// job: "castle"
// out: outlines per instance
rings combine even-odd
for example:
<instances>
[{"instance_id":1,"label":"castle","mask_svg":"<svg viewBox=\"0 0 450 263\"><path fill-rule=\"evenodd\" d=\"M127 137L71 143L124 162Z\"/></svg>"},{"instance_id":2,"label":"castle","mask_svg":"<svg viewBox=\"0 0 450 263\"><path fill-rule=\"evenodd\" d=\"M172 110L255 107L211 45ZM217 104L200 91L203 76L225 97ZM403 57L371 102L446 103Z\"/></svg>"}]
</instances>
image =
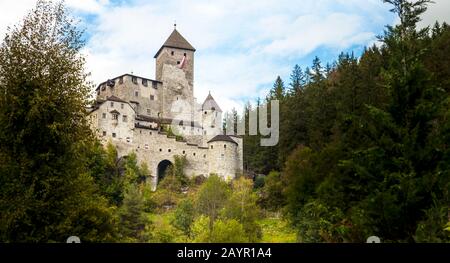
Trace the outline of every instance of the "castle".
<instances>
[{"instance_id":1,"label":"castle","mask_svg":"<svg viewBox=\"0 0 450 263\"><path fill-rule=\"evenodd\" d=\"M156 61L156 71L154 80L129 74L125 74L108 80L98 85L96 92L96 102L90 107L88 117L92 128L102 143L112 142L116 147L120 157L127 156L130 152L135 152L139 163L146 163L151 173L151 182L155 189L167 169L174 161L174 156L185 156L187 161L185 169L186 175L191 176L216 174L227 180L232 179L243 170L243 144L242 137L223 135L222 128L222 110L210 93L202 104L197 103L194 93L194 60L195 48L177 31L176 27L154 57Z\"/></svg>"}]
</instances>

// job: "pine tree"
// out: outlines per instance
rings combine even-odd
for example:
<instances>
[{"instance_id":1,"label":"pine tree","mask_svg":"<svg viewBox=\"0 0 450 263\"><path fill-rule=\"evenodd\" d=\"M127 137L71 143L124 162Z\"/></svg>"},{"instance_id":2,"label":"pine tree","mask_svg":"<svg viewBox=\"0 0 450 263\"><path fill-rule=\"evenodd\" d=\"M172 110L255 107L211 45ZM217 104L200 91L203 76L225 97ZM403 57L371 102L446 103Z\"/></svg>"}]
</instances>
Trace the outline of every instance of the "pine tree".
<instances>
[{"instance_id":1,"label":"pine tree","mask_svg":"<svg viewBox=\"0 0 450 263\"><path fill-rule=\"evenodd\" d=\"M303 72L301 68L297 63L294 67L290 76L290 79L291 81L289 85L290 87L289 94L294 95L302 91L306 83L305 84L306 79L305 75Z\"/></svg>"}]
</instances>

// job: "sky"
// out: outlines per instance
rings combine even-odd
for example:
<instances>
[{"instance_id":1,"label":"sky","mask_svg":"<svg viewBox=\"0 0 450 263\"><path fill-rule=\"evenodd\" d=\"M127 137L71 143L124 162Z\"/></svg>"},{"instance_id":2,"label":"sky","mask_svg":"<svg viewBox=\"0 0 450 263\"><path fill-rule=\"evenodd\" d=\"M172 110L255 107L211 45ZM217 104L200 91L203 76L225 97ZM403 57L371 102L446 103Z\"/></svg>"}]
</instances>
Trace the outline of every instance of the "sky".
<instances>
[{"instance_id":1,"label":"sky","mask_svg":"<svg viewBox=\"0 0 450 263\"><path fill-rule=\"evenodd\" d=\"M176 20L177 29L196 49L195 58L194 95L201 103L210 91L223 110L229 110L234 107L240 109L244 103L266 95L278 75L288 84L290 72L295 64L299 64L302 68L309 66L316 55L324 64L333 62L341 52L353 52L359 56L366 46L370 46L376 43L376 37L382 34L385 26L394 24L398 21L394 15L389 12L390 6L379 0L261 0L255 1L217 0L65 0L67 5L75 16L81 20L80 27L85 29L86 46L83 51L87 60L87 69L91 74L91 80L96 84L126 73L154 79L155 73L155 61L153 57L172 31ZM2 40L8 27L18 23L28 11L34 7L36 0L0 0L0 36ZM419 26L433 25L436 20L450 22L450 0L434 0Z\"/></svg>"}]
</instances>

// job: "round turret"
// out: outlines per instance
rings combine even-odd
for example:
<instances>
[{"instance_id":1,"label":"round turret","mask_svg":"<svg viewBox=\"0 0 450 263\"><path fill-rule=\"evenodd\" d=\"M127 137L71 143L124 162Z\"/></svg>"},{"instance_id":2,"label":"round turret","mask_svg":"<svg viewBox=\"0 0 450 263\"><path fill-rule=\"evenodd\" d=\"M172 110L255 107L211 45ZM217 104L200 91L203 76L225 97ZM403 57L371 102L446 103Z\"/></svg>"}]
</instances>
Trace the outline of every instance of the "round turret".
<instances>
[{"instance_id":1,"label":"round turret","mask_svg":"<svg viewBox=\"0 0 450 263\"><path fill-rule=\"evenodd\" d=\"M236 176L237 168L238 144L230 136L224 135L218 135L208 141L208 148L209 174L216 174L227 180L231 180Z\"/></svg>"}]
</instances>

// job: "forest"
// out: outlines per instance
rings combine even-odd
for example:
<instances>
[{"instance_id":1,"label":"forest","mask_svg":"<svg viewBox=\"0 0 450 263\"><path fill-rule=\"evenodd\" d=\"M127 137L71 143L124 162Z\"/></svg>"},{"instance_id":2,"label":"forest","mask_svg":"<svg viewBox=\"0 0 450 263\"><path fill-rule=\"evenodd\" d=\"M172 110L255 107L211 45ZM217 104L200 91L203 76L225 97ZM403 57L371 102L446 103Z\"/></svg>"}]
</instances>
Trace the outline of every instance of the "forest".
<instances>
[{"instance_id":1,"label":"forest","mask_svg":"<svg viewBox=\"0 0 450 263\"><path fill-rule=\"evenodd\" d=\"M306 69L296 65L286 83L279 76L267 96L247 105L241 115L235 109L227 114L224 126L232 119L247 125L248 116L262 105L269 105L274 100L280 101L280 141L273 147L260 147L261 136L244 135L244 171L229 183L216 175L189 177L183 172L188 160L178 155L155 192L147 182L150 173L144 163L139 165L135 153L121 159L111 142L104 148L90 130L86 118L85 106L89 103L92 86L85 71L85 58L80 52L84 46L83 33L62 3L40 0L33 11L28 14L21 23L10 29L0 46L0 219L0 242L64 242L70 236L78 236L84 242L189 242L212 243L245 242L364 243L369 236L379 236L383 242L450 242L449 192L450 188L450 27L444 23L418 29L417 24L431 1L384 0L398 16L399 24L386 27L377 44L366 48L360 56L343 53L332 63L323 64L317 56Z\"/></svg>"}]
</instances>

